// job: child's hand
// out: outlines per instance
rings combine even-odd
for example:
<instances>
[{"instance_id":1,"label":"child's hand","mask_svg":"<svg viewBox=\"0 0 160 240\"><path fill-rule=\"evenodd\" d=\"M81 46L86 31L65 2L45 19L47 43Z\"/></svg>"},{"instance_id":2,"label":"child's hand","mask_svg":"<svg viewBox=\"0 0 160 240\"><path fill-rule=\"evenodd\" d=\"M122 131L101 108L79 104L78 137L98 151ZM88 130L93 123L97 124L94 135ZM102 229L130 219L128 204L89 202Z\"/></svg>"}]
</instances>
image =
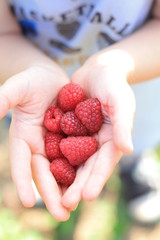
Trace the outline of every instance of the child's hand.
<instances>
[{"instance_id":1,"label":"child's hand","mask_svg":"<svg viewBox=\"0 0 160 240\"><path fill-rule=\"evenodd\" d=\"M30 68L25 71L18 74L9 79L0 89L0 119L5 116L9 109L13 108L11 128L10 129L10 155L12 176L15 183L20 198L25 207L32 207L35 203L35 197L31 182L33 178L40 193L49 211L56 220L64 221L69 218L69 210L64 207L61 202L62 193L52 175L49 169L49 162L46 158L44 150L44 136L46 131L43 126L44 115L46 110L56 99L58 93L62 86L68 83L69 81L65 74L58 67L53 65L53 69L51 66L35 66Z\"/></svg>"},{"instance_id":2,"label":"child's hand","mask_svg":"<svg viewBox=\"0 0 160 240\"><path fill-rule=\"evenodd\" d=\"M127 75L132 67L132 62L124 52L116 50L107 53L103 53L90 58L73 76L72 81L80 85L85 91L88 97L97 97L100 101L106 117L101 129L96 136L100 144L100 149L92 156L88 160L78 171L75 181L68 189L65 193L62 199L64 206L73 208L76 207L81 198L88 200L92 200L98 196L102 189L122 155L123 153L127 154L132 152L132 143L131 136L135 107L135 99L132 91L127 82Z\"/></svg>"}]
</instances>

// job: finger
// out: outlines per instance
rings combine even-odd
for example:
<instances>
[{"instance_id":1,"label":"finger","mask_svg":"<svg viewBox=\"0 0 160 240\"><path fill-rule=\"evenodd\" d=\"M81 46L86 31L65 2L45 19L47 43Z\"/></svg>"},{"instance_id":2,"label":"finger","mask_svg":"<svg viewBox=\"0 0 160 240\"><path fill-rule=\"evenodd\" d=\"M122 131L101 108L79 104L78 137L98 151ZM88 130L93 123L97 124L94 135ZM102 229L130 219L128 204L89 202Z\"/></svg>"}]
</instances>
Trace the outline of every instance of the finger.
<instances>
[{"instance_id":1,"label":"finger","mask_svg":"<svg viewBox=\"0 0 160 240\"><path fill-rule=\"evenodd\" d=\"M75 180L73 183L67 190L64 194L62 198L62 201L63 205L71 209L71 210L75 210L79 203L82 198L82 190L84 187L90 175L98 155L98 152L97 152L89 158L77 171ZM103 124L98 134L94 136L97 140L99 143L99 147L101 147L106 141L110 141L110 140L112 137L112 126L107 124Z\"/></svg>"},{"instance_id":2,"label":"finger","mask_svg":"<svg viewBox=\"0 0 160 240\"><path fill-rule=\"evenodd\" d=\"M25 207L31 207L35 204L36 200L34 192L32 185L32 179L30 161L31 163L31 152L29 147L25 141L21 139L19 139L15 137L11 137L10 146L10 154L11 168L11 172L14 183L15 183L18 194L22 203Z\"/></svg>"},{"instance_id":3,"label":"finger","mask_svg":"<svg viewBox=\"0 0 160 240\"><path fill-rule=\"evenodd\" d=\"M65 221L69 219L70 215L69 210L64 207L61 202L62 195L60 190L49 168L50 165L47 159L46 159L41 155L34 155L32 159L32 167L33 177L37 188L46 205L47 208L51 215L58 221Z\"/></svg>"},{"instance_id":4,"label":"finger","mask_svg":"<svg viewBox=\"0 0 160 240\"><path fill-rule=\"evenodd\" d=\"M73 210L75 210L79 203L82 197L82 190L91 172L94 165L95 161L97 157L97 152L89 158L85 163L85 164L80 167L77 172L75 180L73 183L67 190L64 194L62 198L62 203L64 206Z\"/></svg>"},{"instance_id":5,"label":"finger","mask_svg":"<svg viewBox=\"0 0 160 240\"><path fill-rule=\"evenodd\" d=\"M24 75L21 77L22 74L20 73L7 80L5 84L3 84L0 88L0 119L2 119L7 113L9 109L11 109L22 102L24 97L24 93L28 92L27 91L27 81L25 81L24 76ZM22 79L23 76L23 81Z\"/></svg>"},{"instance_id":6,"label":"finger","mask_svg":"<svg viewBox=\"0 0 160 240\"><path fill-rule=\"evenodd\" d=\"M116 165L120 158L121 158L122 154L113 143L112 141L109 141L102 146L98 153L98 155L95 163L89 178L86 183L83 189L82 195L84 200L92 200L96 198L100 193L103 187L113 171Z\"/></svg>"}]
</instances>

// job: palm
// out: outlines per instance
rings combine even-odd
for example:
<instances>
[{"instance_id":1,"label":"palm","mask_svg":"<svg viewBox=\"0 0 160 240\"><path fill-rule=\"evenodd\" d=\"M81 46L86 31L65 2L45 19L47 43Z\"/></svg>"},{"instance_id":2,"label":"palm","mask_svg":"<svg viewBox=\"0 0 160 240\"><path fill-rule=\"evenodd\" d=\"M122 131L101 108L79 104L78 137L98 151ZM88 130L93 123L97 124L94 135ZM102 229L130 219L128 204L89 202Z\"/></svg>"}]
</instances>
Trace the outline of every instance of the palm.
<instances>
[{"instance_id":1,"label":"palm","mask_svg":"<svg viewBox=\"0 0 160 240\"><path fill-rule=\"evenodd\" d=\"M13 110L13 114L12 123L11 127L12 133L16 138L21 138L27 142L31 149L33 154L41 154L45 155L43 145L43 141L45 130L43 124L43 120L46 109L53 103L56 101L57 94L59 90L64 83L63 82L58 85L57 82L55 88L55 82L52 76L52 80L46 70L46 76L41 76L38 74L32 78L25 80L25 84L21 90L21 96L25 96L22 103L16 106ZM66 82L67 84L67 79Z\"/></svg>"}]
</instances>

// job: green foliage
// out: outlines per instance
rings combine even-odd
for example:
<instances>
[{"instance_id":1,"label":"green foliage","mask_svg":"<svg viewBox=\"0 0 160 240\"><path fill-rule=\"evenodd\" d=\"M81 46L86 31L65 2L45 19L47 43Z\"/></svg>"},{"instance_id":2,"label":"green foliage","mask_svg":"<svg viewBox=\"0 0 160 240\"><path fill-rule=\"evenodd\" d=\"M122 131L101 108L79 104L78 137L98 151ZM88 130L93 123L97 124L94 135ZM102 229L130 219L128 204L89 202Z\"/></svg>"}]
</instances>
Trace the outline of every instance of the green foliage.
<instances>
[{"instance_id":1,"label":"green foliage","mask_svg":"<svg viewBox=\"0 0 160 240\"><path fill-rule=\"evenodd\" d=\"M73 238L73 234L76 227L77 221L78 217L79 218L81 210L81 203L80 203L76 210L73 212L71 212L71 215L69 220L65 222L60 223L57 227L56 231L56 235L54 239L52 240L72 240Z\"/></svg>"},{"instance_id":2,"label":"green foliage","mask_svg":"<svg viewBox=\"0 0 160 240\"><path fill-rule=\"evenodd\" d=\"M39 240L43 240L42 236L39 232L35 231L30 231L26 232L24 231L20 222L17 218L13 212L7 209L4 208L0 210L0 239L3 240Z\"/></svg>"},{"instance_id":3,"label":"green foliage","mask_svg":"<svg viewBox=\"0 0 160 240\"><path fill-rule=\"evenodd\" d=\"M131 220L130 220L126 206L124 201L123 198L120 198L117 204L116 209L117 207L116 219L116 223L114 227L113 228L114 235L113 240L123 240L124 238L124 236L129 229L131 224Z\"/></svg>"}]
</instances>

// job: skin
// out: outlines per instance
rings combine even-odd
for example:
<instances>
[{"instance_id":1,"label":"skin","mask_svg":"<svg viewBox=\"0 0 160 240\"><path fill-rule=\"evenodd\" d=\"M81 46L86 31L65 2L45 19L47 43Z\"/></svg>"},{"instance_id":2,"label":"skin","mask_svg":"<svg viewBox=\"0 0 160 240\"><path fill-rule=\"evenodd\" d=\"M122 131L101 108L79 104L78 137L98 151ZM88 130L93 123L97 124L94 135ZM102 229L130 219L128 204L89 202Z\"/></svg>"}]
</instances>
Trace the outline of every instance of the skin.
<instances>
[{"instance_id":1,"label":"skin","mask_svg":"<svg viewBox=\"0 0 160 240\"><path fill-rule=\"evenodd\" d=\"M0 89L0 120L4 117L9 109L13 109L12 120L9 136L10 136L10 153L11 171L20 199L25 207L32 207L36 201L31 181L34 179L38 190L42 197L51 215L58 221L66 221L70 215L70 211L75 209L81 199L92 200L98 196L117 163L120 159L123 153L128 154L132 152L133 148L131 135L135 109L135 99L132 91L129 85L133 83L137 83L151 79L160 75L160 69L159 65L160 61L160 25L158 9L160 10L160 0L156 1L153 11L153 18L147 22L144 26L132 35L121 41L89 58L72 76L72 81L79 84L84 90L89 97L97 97L102 103L104 114L109 115L110 120L110 124L104 123L101 130L96 136L100 144L98 151L82 166L78 170L75 182L67 189L60 189L49 170L49 164L44 151L44 140L45 130L43 126L43 117L46 109L55 102L59 89L70 81L62 69L48 57L46 56L30 43L21 35L18 25L13 17L10 13L5 0L0 0L0 77L2 85Z\"/></svg>"}]
</instances>

